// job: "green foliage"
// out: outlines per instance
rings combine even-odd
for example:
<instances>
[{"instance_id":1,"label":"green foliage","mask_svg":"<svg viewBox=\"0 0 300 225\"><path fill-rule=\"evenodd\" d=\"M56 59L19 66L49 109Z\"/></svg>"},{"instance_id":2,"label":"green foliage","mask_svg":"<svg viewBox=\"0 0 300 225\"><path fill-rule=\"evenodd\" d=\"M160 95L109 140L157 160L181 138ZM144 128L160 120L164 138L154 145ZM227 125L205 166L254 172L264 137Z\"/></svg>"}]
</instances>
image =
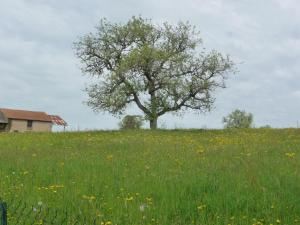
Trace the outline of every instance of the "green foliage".
<instances>
[{"instance_id":1,"label":"green foliage","mask_svg":"<svg viewBox=\"0 0 300 225\"><path fill-rule=\"evenodd\" d=\"M122 120L119 125L120 129L140 129L143 124L143 118L142 116L132 115L126 115Z\"/></svg>"},{"instance_id":2,"label":"green foliage","mask_svg":"<svg viewBox=\"0 0 300 225\"><path fill-rule=\"evenodd\" d=\"M238 109L234 111L226 117L223 118L224 127L227 128L251 128L252 126L253 120L253 116L251 113L247 113L244 111L238 110Z\"/></svg>"},{"instance_id":3,"label":"green foliage","mask_svg":"<svg viewBox=\"0 0 300 225\"><path fill-rule=\"evenodd\" d=\"M297 224L296 220L300 220L300 201L299 197L300 171L300 132L296 129L256 129L236 130L226 130L206 131L202 130L152 131L143 130L131 131L60 133L24 133L0 134L0 196L8 205L9 225L24 224L54 224L69 225L79 224L134 225L139 224L144 225L153 224L164 225L168 224L181 225L219 225L236 224L241 225L258 224L280 224Z\"/></svg>"},{"instance_id":4,"label":"green foliage","mask_svg":"<svg viewBox=\"0 0 300 225\"><path fill-rule=\"evenodd\" d=\"M87 34L74 44L77 57L81 60L83 72L99 80L86 88L89 98L87 104L95 111L107 111L115 115L124 114L129 104L135 104L145 115L150 122L150 128L157 128L157 118L169 112L177 112L190 109L202 112L210 110L214 100L212 94L215 89L225 87L224 81L229 73L233 71L234 65L230 58L216 51L205 53L199 33L195 28L188 23L179 23L175 26L165 23L160 26L140 17L132 17L126 24L112 23L104 19L98 25L96 33Z\"/></svg>"},{"instance_id":5,"label":"green foliage","mask_svg":"<svg viewBox=\"0 0 300 225\"><path fill-rule=\"evenodd\" d=\"M265 129L269 129L273 128L269 125L263 125L265 126L261 126L260 128Z\"/></svg>"}]
</instances>

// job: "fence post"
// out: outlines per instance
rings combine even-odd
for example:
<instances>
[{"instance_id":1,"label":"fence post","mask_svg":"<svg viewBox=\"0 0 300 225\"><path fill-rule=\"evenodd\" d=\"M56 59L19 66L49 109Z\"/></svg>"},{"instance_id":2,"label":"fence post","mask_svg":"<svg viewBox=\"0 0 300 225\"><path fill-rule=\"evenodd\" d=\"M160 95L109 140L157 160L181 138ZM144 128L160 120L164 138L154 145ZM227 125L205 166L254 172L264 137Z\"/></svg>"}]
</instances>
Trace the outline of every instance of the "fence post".
<instances>
[{"instance_id":1,"label":"fence post","mask_svg":"<svg viewBox=\"0 0 300 225\"><path fill-rule=\"evenodd\" d=\"M0 225L7 225L7 204L5 202L1 202L0 200Z\"/></svg>"}]
</instances>

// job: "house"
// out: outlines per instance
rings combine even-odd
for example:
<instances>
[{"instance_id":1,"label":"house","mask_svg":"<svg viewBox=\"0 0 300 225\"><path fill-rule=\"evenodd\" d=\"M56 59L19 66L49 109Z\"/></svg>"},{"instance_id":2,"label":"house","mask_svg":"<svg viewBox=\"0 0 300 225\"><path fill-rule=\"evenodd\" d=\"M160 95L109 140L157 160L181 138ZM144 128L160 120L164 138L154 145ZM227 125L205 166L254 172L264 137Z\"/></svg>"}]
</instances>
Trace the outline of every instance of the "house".
<instances>
[{"instance_id":1,"label":"house","mask_svg":"<svg viewBox=\"0 0 300 225\"><path fill-rule=\"evenodd\" d=\"M6 109L0 108L0 132L24 132L28 131L39 132L52 132L52 126L55 125L67 126L66 122L58 116L49 115L44 112L39 112L22 110L10 109Z\"/></svg>"}]
</instances>

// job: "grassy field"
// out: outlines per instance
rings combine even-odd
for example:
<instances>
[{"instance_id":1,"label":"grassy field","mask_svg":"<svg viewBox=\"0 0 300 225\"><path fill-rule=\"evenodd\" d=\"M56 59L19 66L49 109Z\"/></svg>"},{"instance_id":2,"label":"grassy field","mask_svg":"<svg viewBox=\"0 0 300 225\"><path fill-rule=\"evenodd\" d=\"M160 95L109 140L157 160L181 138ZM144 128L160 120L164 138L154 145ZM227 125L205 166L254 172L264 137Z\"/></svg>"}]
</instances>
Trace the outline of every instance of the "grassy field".
<instances>
[{"instance_id":1,"label":"grassy field","mask_svg":"<svg viewBox=\"0 0 300 225\"><path fill-rule=\"evenodd\" d=\"M188 225L192 224L205 225L284 224L288 225L300 223L300 131L295 129L276 130L270 129L250 129L252 130L203 131L199 130L185 131L129 131L38 134L0 134L0 197L9 203L9 224L37 224L71 224L78 220L77 224L126 225L154 224L169 225Z\"/></svg>"}]
</instances>

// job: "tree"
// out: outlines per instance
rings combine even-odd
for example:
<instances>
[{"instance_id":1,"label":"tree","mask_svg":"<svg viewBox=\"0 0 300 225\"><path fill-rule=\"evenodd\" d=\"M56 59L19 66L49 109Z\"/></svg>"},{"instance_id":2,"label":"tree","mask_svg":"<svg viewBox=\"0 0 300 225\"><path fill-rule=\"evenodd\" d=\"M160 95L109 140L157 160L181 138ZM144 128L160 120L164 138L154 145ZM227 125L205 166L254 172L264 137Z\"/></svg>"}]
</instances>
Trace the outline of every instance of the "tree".
<instances>
[{"instance_id":1,"label":"tree","mask_svg":"<svg viewBox=\"0 0 300 225\"><path fill-rule=\"evenodd\" d=\"M132 115L126 115L122 120L119 125L120 127L120 129L140 129L143 124L143 120L142 116Z\"/></svg>"},{"instance_id":2,"label":"tree","mask_svg":"<svg viewBox=\"0 0 300 225\"><path fill-rule=\"evenodd\" d=\"M157 129L157 118L169 112L183 112L183 110L191 109L200 112L209 111L214 101L211 93L217 88L225 88L224 82L229 72L233 72L233 63L228 56L224 56L216 51L205 53L203 49L199 52L202 42L196 29L188 23L179 23L175 26L165 23L161 25L156 25L149 20L138 17L132 17L126 24L112 23L103 18L96 28L97 32L88 34L82 37L74 44L76 55L82 63L82 72L96 78L96 82L86 88L89 98L87 104L95 111L107 111L117 116L123 114L129 104L134 103L144 114L146 119L150 121L150 129Z\"/></svg>"},{"instance_id":3,"label":"tree","mask_svg":"<svg viewBox=\"0 0 300 225\"><path fill-rule=\"evenodd\" d=\"M271 125L267 125L269 124L262 126L259 128L266 129L271 129L272 128Z\"/></svg>"},{"instance_id":4,"label":"tree","mask_svg":"<svg viewBox=\"0 0 300 225\"><path fill-rule=\"evenodd\" d=\"M223 123L225 124L225 128L251 128L252 126L253 120L253 116L251 113L247 113L244 111L242 111L237 109L234 111L226 117L223 118Z\"/></svg>"}]
</instances>

